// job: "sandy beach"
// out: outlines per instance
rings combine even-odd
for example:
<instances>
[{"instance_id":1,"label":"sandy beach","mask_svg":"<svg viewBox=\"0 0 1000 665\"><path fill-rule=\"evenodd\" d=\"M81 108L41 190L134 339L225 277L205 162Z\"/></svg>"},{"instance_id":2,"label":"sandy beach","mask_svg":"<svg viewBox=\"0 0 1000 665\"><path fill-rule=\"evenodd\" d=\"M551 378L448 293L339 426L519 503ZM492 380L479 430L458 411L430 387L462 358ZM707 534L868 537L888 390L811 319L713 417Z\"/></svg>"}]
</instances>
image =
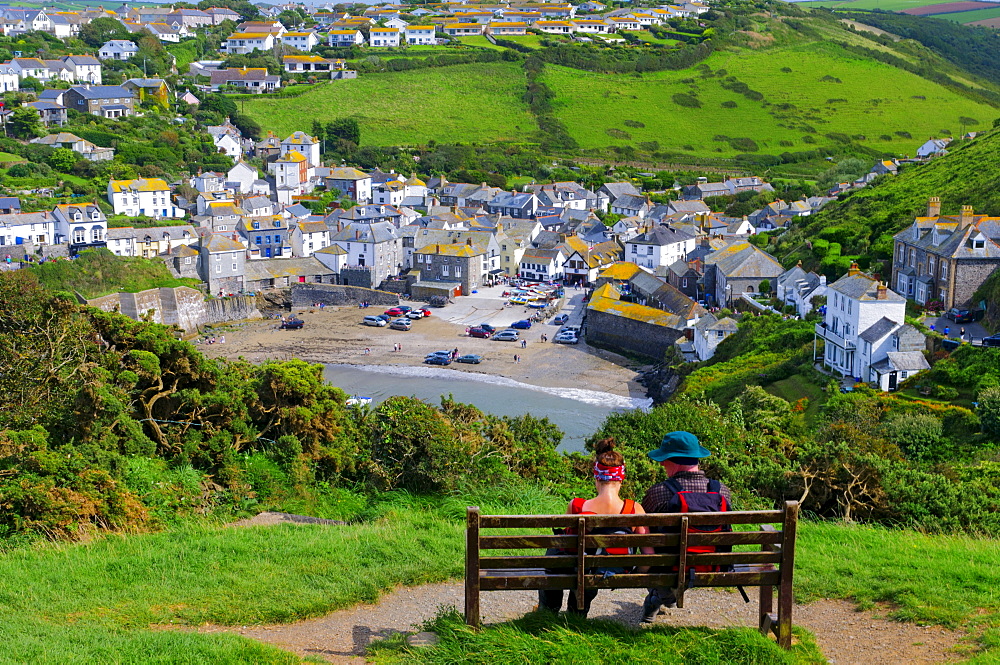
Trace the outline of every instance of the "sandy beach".
<instances>
[{"instance_id":1,"label":"sandy beach","mask_svg":"<svg viewBox=\"0 0 1000 665\"><path fill-rule=\"evenodd\" d=\"M537 323L529 330L520 331L525 347L519 342L503 342L467 337L466 328L487 321L500 329L527 315L521 307L504 308L499 289L460 300L444 308L434 308L430 317L414 321L410 332L366 326L361 323L364 315L380 314L385 308L334 307L298 309L291 312L306 322L302 330L280 330L278 320L247 321L217 326L210 332L225 343L198 343L199 348L210 357L243 358L252 362L297 358L310 362L331 364L419 366L431 351L458 349L459 354L478 354L484 359L480 365L452 363L448 369L504 377L537 386L579 388L638 398L645 397L645 390L635 381L643 365L613 353L589 347L584 341L575 346L540 341L542 333L551 339L559 327L546 323ZM582 293L570 294L562 311L570 316L570 325L582 320ZM401 344L401 350L394 352L394 344ZM515 353L520 356L520 362L514 362ZM415 307L422 304L406 302Z\"/></svg>"}]
</instances>

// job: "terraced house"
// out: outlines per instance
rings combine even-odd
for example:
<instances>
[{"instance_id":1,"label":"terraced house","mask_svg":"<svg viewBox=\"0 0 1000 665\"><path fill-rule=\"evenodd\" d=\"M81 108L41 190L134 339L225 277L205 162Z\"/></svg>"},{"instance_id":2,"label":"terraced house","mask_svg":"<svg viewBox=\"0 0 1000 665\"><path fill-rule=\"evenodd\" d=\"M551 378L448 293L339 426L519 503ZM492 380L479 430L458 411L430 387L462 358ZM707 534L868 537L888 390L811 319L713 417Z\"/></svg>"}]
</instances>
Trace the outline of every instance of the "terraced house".
<instances>
[{"instance_id":1,"label":"terraced house","mask_svg":"<svg viewBox=\"0 0 1000 665\"><path fill-rule=\"evenodd\" d=\"M170 189L166 182L159 178L150 178L131 180L113 180L109 181L107 192L109 202L112 204L115 214L133 216L146 216L156 218L180 218L185 216L184 210L174 205L170 198Z\"/></svg>"},{"instance_id":2,"label":"terraced house","mask_svg":"<svg viewBox=\"0 0 1000 665\"><path fill-rule=\"evenodd\" d=\"M945 309L970 305L975 292L990 275L1000 267L1000 218L974 214L972 206L963 206L959 215L941 216L940 198L934 197L930 199L926 216L916 218L911 226L895 235L892 274L892 281L898 292L922 305L932 301L940 301Z\"/></svg>"}]
</instances>

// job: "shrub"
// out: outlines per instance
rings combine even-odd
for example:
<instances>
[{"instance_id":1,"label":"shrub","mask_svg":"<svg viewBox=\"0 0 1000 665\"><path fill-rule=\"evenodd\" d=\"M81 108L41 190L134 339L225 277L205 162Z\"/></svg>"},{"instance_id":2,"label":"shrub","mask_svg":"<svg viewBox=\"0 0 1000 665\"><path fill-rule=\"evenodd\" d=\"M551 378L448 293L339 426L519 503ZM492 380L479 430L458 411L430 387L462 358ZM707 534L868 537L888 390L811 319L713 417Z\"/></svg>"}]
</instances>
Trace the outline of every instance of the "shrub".
<instances>
[{"instance_id":1,"label":"shrub","mask_svg":"<svg viewBox=\"0 0 1000 665\"><path fill-rule=\"evenodd\" d=\"M731 101L725 101L721 103L721 107L726 108L737 108L737 103L734 101L729 100Z\"/></svg>"},{"instance_id":2,"label":"shrub","mask_svg":"<svg viewBox=\"0 0 1000 665\"><path fill-rule=\"evenodd\" d=\"M692 95L683 93L676 93L671 97L674 103L680 106L690 108L701 108L701 103L697 98Z\"/></svg>"}]
</instances>

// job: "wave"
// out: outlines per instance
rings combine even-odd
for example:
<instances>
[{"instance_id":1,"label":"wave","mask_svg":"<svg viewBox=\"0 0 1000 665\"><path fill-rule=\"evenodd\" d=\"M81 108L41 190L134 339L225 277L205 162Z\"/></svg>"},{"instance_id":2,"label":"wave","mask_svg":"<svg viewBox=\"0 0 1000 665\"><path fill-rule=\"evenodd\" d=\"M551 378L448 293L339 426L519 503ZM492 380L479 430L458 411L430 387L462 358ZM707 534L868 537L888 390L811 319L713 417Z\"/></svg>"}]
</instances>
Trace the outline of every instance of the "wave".
<instances>
[{"instance_id":1,"label":"wave","mask_svg":"<svg viewBox=\"0 0 1000 665\"><path fill-rule=\"evenodd\" d=\"M388 365L362 365L346 363L342 364L331 364L332 367L341 366L349 367L367 372L417 378L443 379L449 381L468 381L544 393L552 396L617 410L631 410L635 409L648 410L652 405L652 399L628 397L606 392L578 388L550 387L534 385L501 376L473 373L436 367Z\"/></svg>"}]
</instances>

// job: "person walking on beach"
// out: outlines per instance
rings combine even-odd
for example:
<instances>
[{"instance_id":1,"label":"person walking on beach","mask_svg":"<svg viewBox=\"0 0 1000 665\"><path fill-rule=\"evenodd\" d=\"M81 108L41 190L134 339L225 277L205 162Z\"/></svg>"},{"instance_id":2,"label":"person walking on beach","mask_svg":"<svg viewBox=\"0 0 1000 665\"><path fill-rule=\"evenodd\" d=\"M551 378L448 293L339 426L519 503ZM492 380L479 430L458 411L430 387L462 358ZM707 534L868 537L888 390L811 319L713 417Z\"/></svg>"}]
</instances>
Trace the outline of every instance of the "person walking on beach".
<instances>
[{"instance_id":1,"label":"person walking on beach","mask_svg":"<svg viewBox=\"0 0 1000 665\"><path fill-rule=\"evenodd\" d=\"M526 348L527 342L526 340L522 339L521 342L522 349Z\"/></svg>"},{"instance_id":2,"label":"person walking on beach","mask_svg":"<svg viewBox=\"0 0 1000 665\"><path fill-rule=\"evenodd\" d=\"M368 347L367 346L364 350L364 355L370 355L370 348Z\"/></svg>"}]
</instances>

